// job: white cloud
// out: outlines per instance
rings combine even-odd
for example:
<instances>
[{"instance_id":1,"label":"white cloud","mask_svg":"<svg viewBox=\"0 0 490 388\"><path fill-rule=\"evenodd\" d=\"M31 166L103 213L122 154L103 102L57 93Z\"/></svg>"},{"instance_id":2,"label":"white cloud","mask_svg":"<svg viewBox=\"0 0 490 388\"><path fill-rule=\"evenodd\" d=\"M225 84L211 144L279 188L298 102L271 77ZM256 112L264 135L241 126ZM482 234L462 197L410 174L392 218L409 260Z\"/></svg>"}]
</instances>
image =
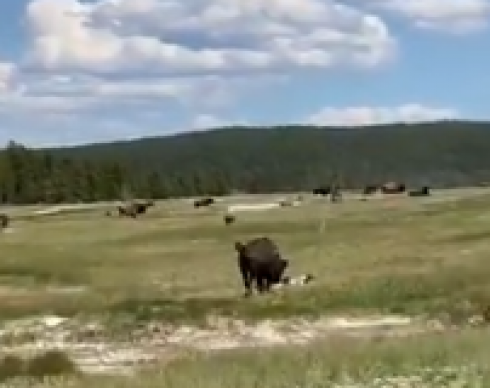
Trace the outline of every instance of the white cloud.
<instances>
[{"instance_id":1,"label":"white cloud","mask_svg":"<svg viewBox=\"0 0 490 388\"><path fill-rule=\"evenodd\" d=\"M28 60L33 65L55 71L87 71L104 73L144 71L163 74L186 73L213 73L225 71L246 71L298 67L328 67L341 64L372 66L383 62L391 56L394 46L394 41L382 19L332 1L314 0L214 0L178 0L103 0L87 3L76 0L34 0L28 5L27 20L32 36L32 45Z\"/></svg>"},{"instance_id":2,"label":"white cloud","mask_svg":"<svg viewBox=\"0 0 490 388\"><path fill-rule=\"evenodd\" d=\"M192 130L204 130L217 128L230 126L237 125L248 125L249 123L245 120L238 120L224 119L215 115L211 114L200 114L195 117L192 121L189 127Z\"/></svg>"},{"instance_id":3,"label":"white cloud","mask_svg":"<svg viewBox=\"0 0 490 388\"><path fill-rule=\"evenodd\" d=\"M363 126L379 124L386 124L395 122L412 123L434 121L445 119L452 119L460 117L458 111L449 108L431 107L425 106L418 104L408 104L396 107L350 107L342 108L326 107L308 117L305 122L312 124L330 126Z\"/></svg>"},{"instance_id":4,"label":"white cloud","mask_svg":"<svg viewBox=\"0 0 490 388\"><path fill-rule=\"evenodd\" d=\"M114 114L117 123L125 121L134 125L136 118L153 117L153 124L165 117L176 115L192 117L194 112L209 111L218 112L250 94L289 80L289 74L296 69L325 69L337 66L371 67L384 63L392 57L396 43L383 21L375 15L333 1L315 0L183 0L31 0L26 6L24 24L28 30L25 54L19 64L0 63L0 119L4 122L25 124L26 119L35 117L37 127L47 127L55 122L64 127L77 127L76 122L107 130L101 122L110 122L111 129L118 125L106 117ZM219 123L210 116L197 116L191 128L211 127Z\"/></svg>"},{"instance_id":5,"label":"white cloud","mask_svg":"<svg viewBox=\"0 0 490 388\"><path fill-rule=\"evenodd\" d=\"M243 96L261 89L270 87L275 84L284 82L287 78L270 76L232 76L224 77L216 75L189 77L145 78L141 77L116 79L81 74L67 75L43 75L25 76L16 82L15 89L13 82L15 71L8 66L2 67L0 63L0 115L7 116L36 112L38 120L45 116L76 113L85 113L99 110L112 109L122 115L145 112L149 113L153 110L164 111L178 107L193 111L205 108L224 108L235 102L238 93Z\"/></svg>"},{"instance_id":6,"label":"white cloud","mask_svg":"<svg viewBox=\"0 0 490 388\"><path fill-rule=\"evenodd\" d=\"M487 25L490 18L490 2L487 0L371 0L372 3L382 8L399 14L409 18L419 27L446 31L453 33L464 33L482 29Z\"/></svg>"},{"instance_id":7,"label":"white cloud","mask_svg":"<svg viewBox=\"0 0 490 388\"><path fill-rule=\"evenodd\" d=\"M196 130L214 128L221 127L225 126L229 124L229 122L211 114L201 114L195 117L191 125L191 129Z\"/></svg>"},{"instance_id":8,"label":"white cloud","mask_svg":"<svg viewBox=\"0 0 490 388\"><path fill-rule=\"evenodd\" d=\"M254 98L266 89L274 91L275 84L291 80L291 74L304 74L297 70L326 70L351 66L363 69L381 65L392 59L396 49L396 41L384 21L373 13L347 5L341 0L51 0L30 0L25 11L25 25L28 29L26 51L18 64L0 60L0 126L12 128L14 135L28 134L46 132L45 138L57 139L66 130L66 141L80 141L85 138L129 137L138 127L161 133L180 127L179 123L187 122L186 129L196 130L238 124L248 124L243 120L222 119L230 116L226 109L240 99L246 104L246 97ZM412 18L418 25L429 27L452 26L461 30L485 22L485 0L439 0L361 0ZM423 121L458 114L451 110L424 107L414 104L392 108L327 108L308 118L309 122L337 125L353 125L395 121ZM244 106L240 114L245 115L248 107ZM213 112L196 116L194 112Z\"/></svg>"},{"instance_id":9,"label":"white cloud","mask_svg":"<svg viewBox=\"0 0 490 388\"><path fill-rule=\"evenodd\" d=\"M0 62L0 96L4 93L10 92L13 88L15 79L16 71L16 67L14 64L6 62Z\"/></svg>"}]
</instances>

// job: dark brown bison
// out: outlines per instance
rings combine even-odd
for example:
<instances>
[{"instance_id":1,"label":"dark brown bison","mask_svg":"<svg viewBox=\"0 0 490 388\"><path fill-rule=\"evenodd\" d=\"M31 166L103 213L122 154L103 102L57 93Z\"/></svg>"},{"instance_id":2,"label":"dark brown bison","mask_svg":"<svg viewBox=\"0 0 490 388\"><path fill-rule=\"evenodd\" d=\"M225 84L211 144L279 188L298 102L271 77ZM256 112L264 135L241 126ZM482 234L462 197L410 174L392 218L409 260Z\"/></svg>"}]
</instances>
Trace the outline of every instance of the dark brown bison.
<instances>
[{"instance_id":1,"label":"dark brown bison","mask_svg":"<svg viewBox=\"0 0 490 388\"><path fill-rule=\"evenodd\" d=\"M421 188L409 191L409 196L414 197L430 196L430 188L427 186L426 186L421 187Z\"/></svg>"},{"instance_id":2,"label":"dark brown bison","mask_svg":"<svg viewBox=\"0 0 490 388\"><path fill-rule=\"evenodd\" d=\"M8 227L10 223L10 219L8 215L4 214L0 214L0 231L4 229L8 228Z\"/></svg>"},{"instance_id":3,"label":"dark brown bison","mask_svg":"<svg viewBox=\"0 0 490 388\"><path fill-rule=\"evenodd\" d=\"M117 208L120 216L125 216L133 218L135 218L139 215L144 214L146 213L148 208L154 206L154 202L152 201L147 201L143 202L135 202L125 205L119 205Z\"/></svg>"},{"instance_id":4,"label":"dark brown bison","mask_svg":"<svg viewBox=\"0 0 490 388\"><path fill-rule=\"evenodd\" d=\"M206 207L211 205L215 203L215 202L214 198L208 197L209 198L205 198L199 199L194 201L194 206L195 208Z\"/></svg>"},{"instance_id":5,"label":"dark brown bison","mask_svg":"<svg viewBox=\"0 0 490 388\"><path fill-rule=\"evenodd\" d=\"M393 182L389 182L384 184L381 186L381 192L384 194L397 194L404 193L406 190L406 185L402 183Z\"/></svg>"},{"instance_id":6,"label":"dark brown bison","mask_svg":"<svg viewBox=\"0 0 490 388\"><path fill-rule=\"evenodd\" d=\"M136 218L137 215L133 207L129 206L119 205L117 208L120 217L121 216L125 216L133 218Z\"/></svg>"},{"instance_id":7,"label":"dark brown bison","mask_svg":"<svg viewBox=\"0 0 490 388\"><path fill-rule=\"evenodd\" d=\"M226 214L223 218L224 221L226 225L229 225L235 222L236 221L236 217L234 215L230 214Z\"/></svg>"},{"instance_id":8,"label":"dark brown bison","mask_svg":"<svg viewBox=\"0 0 490 388\"><path fill-rule=\"evenodd\" d=\"M315 195L326 196L331 194L331 187L329 186L322 186L317 188L316 187L313 191L314 196Z\"/></svg>"},{"instance_id":9,"label":"dark brown bison","mask_svg":"<svg viewBox=\"0 0 490 388\"><path fill-rule=\"evenodd\" d=\"M132 204L137 215L144 214L145 214L150 207L154 206L154 202L152 201L145 201L147 202L136 203Z\"/></svg>"},{"instance_id":10,"label":"dark brown bison","mask_svg":"<svg viewBox=\"0 0 490 388\"><path fill-rule=\"evenodd\" d=\"M245 289L244 297L248 297L252 294L253 282L255 282L257 291L261 293L270 291L271 286L280 282L284 272L288 266L288 260L282 259L277 246L272 240L267 237L261 237L250 240L244 244L239 242L235 242L235 248L238 254L238 263L243 282Z\"/></svg>"}]
</instances>

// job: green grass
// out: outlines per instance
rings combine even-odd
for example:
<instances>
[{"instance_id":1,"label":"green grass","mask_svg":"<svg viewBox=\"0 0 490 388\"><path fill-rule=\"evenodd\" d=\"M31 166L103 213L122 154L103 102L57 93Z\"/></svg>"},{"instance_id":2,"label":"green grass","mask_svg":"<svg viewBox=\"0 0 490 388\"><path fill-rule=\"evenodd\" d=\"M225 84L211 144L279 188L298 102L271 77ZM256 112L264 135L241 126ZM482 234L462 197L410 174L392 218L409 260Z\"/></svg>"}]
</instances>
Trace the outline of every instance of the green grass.
<instances>
[{"instance_id":1,"label":"green grass","mask_svg":"<svg viewBox=\"0 0 490 388\"><path fill-rule=\"evenodd\" d=\"M307 347L287 347L263 350L224 351L213 355L190 354L186 357L169 362L166 366L146 370L134 378L120 377L91 377L52 379L31 387L61 387L80 388L88 386L96 386L100 388L232 388L253 388L257 387L278 388L300 388L363 387L367 388L396 387L438 388L457 387L490 387L490 351L485 340L489 335L488 329L477 329L458 332L399 339L356 339L339 338L322 341Z\"/></svg>"},{"instance_id":2,"label":"green grass","mask_svg":"<svg viewBox=\"0 0 490 388\"><path fill-rule=\"evenodd\" d=\"M16 378L24 378L29 377L38 379L49 376L73 376L78 374L77 367L64 352L57 351L50 351L28 358L23 358L9 354L0 359L0 382L4 383Z\"/></svg>"},{"instance_id":3,"label":"green grass","mask_svg":"<svg viewBox=\"0 0 490 388\"><path fill-rule=\"evenodd\" d=\"M7 209L14 217L12 232L1 234L0 286L1 320L49 313L82 318L96 318L111 324L114 334L151 320L179 323L202 323L212 314L254 321L263 319L343 314L392 313L444 315L457 324L490 306L490 211L490 193L483 191L438 192L431 198L413 198L395 197L364 202L350 198L337 206L321 200L296 208L286 208L259 213L239 214L237 223L227 228L222 222L223 205L197 210L187 201L161 202L145 216L137 220L106 217L103 209L59 215L29 217L30 208ZM400 386L386 381L389 376L422 376L420 381L405 386L449 387L453 386L490 387L488 329L466 329L440 334L425 334L401 339L331 338L307 347L286 347L273 349L230 351L210 355L195 353L139 374L136 379L87 377L47 380L39 386L50 387L150 388L154 387L241 388L334 387L351 379L365 387ZM290 260L292 273L314 273L318 278L311 286L245 299L233 249L233 242L261 235L271 236ZM472 367L442 372L443 367ZM81 286L85 291L70 292L72 286ZM320 225L324 219L326 228L320 233ZM18 386L27 386L23 379Z\"/></svg>"},{"instance_id":4,"label":"green grass","mask_svg":"<svg viewBox=\"0 0 490 388\"><path fill-rule=\"evenodd\" d=\"M238 223L227 228L223 225L220 208L195 210L186 202L159 203L148 215L136 220L104 216L103 210L14 221L14 232L1 235L2 257L0 264L0 299L3 319L48 312L71 316L78 315L110 316L112 320L131 315L137 320L162 319L173 321L200 321L211 313L253 319L299 315L317 315L342 311L429 313L457 310L461 304L473 303L476 310L490 301L490 274L489 255L490 217L485 214L490 205L490 196L478 196L442 201L436 194L432 199L393 198L363 202L352 199L336 206L319 200L301 207L238 215ZM314 284L301 290L289 290L274 295L243 300L241 280L237 272L233 241L266 234L277 241L285 256L291 259L291 271L295 273L311 272L318 276ZM86 293L53 293L46 286L85 286ZM321 233L318 228L325 217L326 229Z\"/></svg>"}]
</instances>

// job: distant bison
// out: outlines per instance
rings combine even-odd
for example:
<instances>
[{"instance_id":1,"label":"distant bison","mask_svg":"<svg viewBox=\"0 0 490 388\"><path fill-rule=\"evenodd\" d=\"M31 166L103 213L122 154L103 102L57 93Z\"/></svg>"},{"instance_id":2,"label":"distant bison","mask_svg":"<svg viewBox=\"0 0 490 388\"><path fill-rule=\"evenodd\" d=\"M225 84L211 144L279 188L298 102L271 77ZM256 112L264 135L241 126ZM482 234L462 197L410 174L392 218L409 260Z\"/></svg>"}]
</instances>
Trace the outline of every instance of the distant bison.
<instances>
[{"instance_id":1,"label":"distant bison","mask_svg":"<svg viewBox=\"0 0 490 388\"><path fill-rule=\"evenodd\" d=\"M406 190L406 185L402 183L393 182L389 182L384 184L381 186L381 192L384 194L395 194L404 193Z\"/></svg>"},{"instance_id":2,"label":"distant bison","mask_svg":"<svg viewBox=\"0 0 490 388\"><path fill-rule=\"evenodd\" d=\"M235 216L230 214L226 214L223 218L224 221L226 225L229 225L235 222L236 221L236 217Z\"/></svg>"},{"instance_id":3,"label":"distant bison","mask_svg":"<svg viewBox=\"0 0 490 388\"><path fill-rule=\"evenodd\" d=\"M143 202L133 202L129 204L123 205L118 206L118 211L120 216L125 216L133 218L136 218L138 215L145 214L148 208L154 206L154 202L152 201L147 201Z\"/></svg>"},{"instance_id":4,"label":"distant bison","mask_svg":"<svg viewBox=\"0 0 490 388\"><path fill-rule=\"evenodd\" d=\"M125 216L133 218L136 218L137 215L134 209L130 206L119 205L117 208L119 216Z\"/></svg>"},{"instance_id":5,"label":"distant bison","mask_svg":"<svg viewBox=\"0 0 490 388\"><path fill-rule=\"evenodd\" d=\"M148 208L154 206L154 202L152 201L147 201L143 202L137 202L132 204L133 208L134 207L136 214L143 214L147 212Z\"/></svg>"},{"instance_id":6,"label":"distant bison","mask_svg":"<svg viewBox=\"0 0 490 388\"><path fill-rule=\"evenodd\" d=\"M260 237L251 240L244 244L239 242L235 242L235 248L238 254L238 263L243 282L245 289L245 297L252 295L253 282L255 281L257 291L261 293L269 291L271 286L280 282L284 272L288 265L288 260L282 259L277 246L272 240L267 237Z\"/></svg>"},{"instance_id":7,"label":"distant bison","mask_svg":"<svg viewBox=\"0 0 490 388\"><path fill-rule=\"evenodd\" d=\"M331 190L332 191L330 186L323 186L316 188L313 190L313 194L316 195L326 196L331 194Z\"/></svg>"},{"instance_id":8,"label":"distant bison","mask_svg":"<svg viewBox=\"0 0 490 388\"><path fill-rule=\"evenodd\" d=\"M423 186L423 187L418 189L409 191L409 196L414 197L430 196L430 188L427 186Z\"/></svg>"},{"instance_id":9,"label":"distant bison","mask_svg":"<svg viewBox=\"0 0 490 388\"><path fill-rule=\"evenodd\" d=\"M209 198L205 198L199 199L194 201L194 206L195 208L206 207L211 205L215 203L215 202L214 198L208 197Z\"/></svg>"},{"instance_id":10,"label":"distant bison","mask_svg":"<svg viewBox=\"0 0 490 388\"><path fill-rule=\"evenodd\" d=\"M4 229L8 228L8 227L10 223L10 219L8 215L4 214L0 214L0 231Z\"/></svg>"}]
</instances>

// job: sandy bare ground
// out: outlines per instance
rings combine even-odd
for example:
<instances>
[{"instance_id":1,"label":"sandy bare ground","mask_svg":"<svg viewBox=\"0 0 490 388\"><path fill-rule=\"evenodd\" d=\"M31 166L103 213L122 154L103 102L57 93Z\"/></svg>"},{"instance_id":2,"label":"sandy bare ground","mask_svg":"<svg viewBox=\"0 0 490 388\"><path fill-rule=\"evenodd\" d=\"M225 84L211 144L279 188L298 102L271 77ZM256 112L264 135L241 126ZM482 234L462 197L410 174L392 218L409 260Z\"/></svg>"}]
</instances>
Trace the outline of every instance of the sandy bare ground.
<instances>
[{"instance_id":1,"label":"sandy bare ground","mask_svg":"<svg viewBox=\"0 0 490 388\"><path fill-rule=\"evenodd\" d=\"M33 215L47 215L60 214L68 212L90 210L99 209L103 208L107 208L110 204L101 202L101 203L74 204L57 205L48 207L40 209L33 211Z\"/></svg>"},{"instance_id":2,"label":"sandy bare ground","mask_svg":"<svg viewBox=\"0 0 490 388\"><path fill-rule=\"evenodd\" d=\"M0 330L0 341L2 341L2 353L10 353L27 356L43 351L55 349L62 350L69 354L82 370L88 373L130 373L145 365L165 362L190 350L207 352L229 349L307 344L314 340L343 336L378 337L415 335L434 330L443 330L442 326L421 319L398 316L377 316L360 318L338 317L323 318L314 321L301 319L277 321L267 320L254 325L246 325L243 321L217 318L210 319L204 327L183 326L175 327L161 323L152 323L129 334L126 341L110 341L105 328L97 323L82 323L54 316L46 316L7 322Z\"/></svg>"}]
</instances>

